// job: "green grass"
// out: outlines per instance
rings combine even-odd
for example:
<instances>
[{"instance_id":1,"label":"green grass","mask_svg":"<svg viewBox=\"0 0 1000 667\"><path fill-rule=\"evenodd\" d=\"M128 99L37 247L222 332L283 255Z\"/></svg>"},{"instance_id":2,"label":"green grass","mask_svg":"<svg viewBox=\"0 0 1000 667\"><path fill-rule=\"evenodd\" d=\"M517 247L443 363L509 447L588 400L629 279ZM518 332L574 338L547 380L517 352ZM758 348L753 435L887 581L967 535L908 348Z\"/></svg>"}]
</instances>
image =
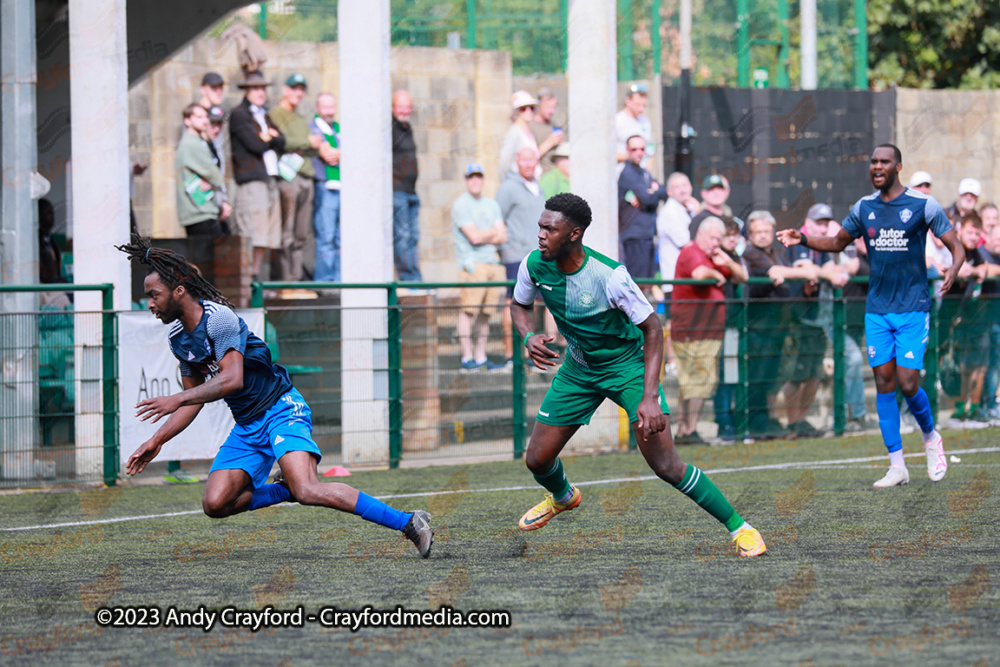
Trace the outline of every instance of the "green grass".
<instances>
[{"instance_id":1,"label":"green grass","mask_svg":"<svg viewBox=\"0 0 1000 667\"><path fill-rule=\"evenodd\" d=\"M736 559L724 529L686 498L656 479L583 486L583 505L533 534L516 531L516 521L542 495L521 462L357 473L345 481L371 494L385 496L451 489L459 493L388 500L397 507L431 509L439 536L428 561L393 534L353 517L317 508L284 506L215 521L198 514L0 534L0 662L32 664L407 664L452 665L571 664L630 665L807 664L989 664L1000 653L1000 607L997 523L1000 493L993 493L1000 453L967 453L969 449L995 447L1000 439L997 429L946 435L946 446L961 459L939 485L928 482L922 457L910 458L911 485L877 493L870 485L884 470L884 462L717 472L712 478L746 518L762 531L770 549L763 558ZM509 610L514 626L502 629L365 629L356 633L317 626L260 631L98 628L89 609L102 604L255 609L261 606L354 609L365 606L429 610L432 600L463 610ZM199 510L202 485L0 495L0 528ZM709 471L885 455L879 437L682 449L682 456ZM564 459L570 479L577 482L651 475L638 452ZM918 436L905 437L906 451L921 452ZM486 491L516 485L526 490Z\"/></svg>"}]
</instances>

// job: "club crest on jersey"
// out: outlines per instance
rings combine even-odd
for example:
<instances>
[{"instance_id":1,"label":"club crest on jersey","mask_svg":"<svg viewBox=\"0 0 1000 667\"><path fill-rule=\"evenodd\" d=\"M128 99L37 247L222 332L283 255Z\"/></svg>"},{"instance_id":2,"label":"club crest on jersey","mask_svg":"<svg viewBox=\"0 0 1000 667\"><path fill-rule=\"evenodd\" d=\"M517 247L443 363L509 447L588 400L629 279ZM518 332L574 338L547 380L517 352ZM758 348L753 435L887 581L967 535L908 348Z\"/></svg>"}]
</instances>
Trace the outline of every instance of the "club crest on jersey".
<instances>
[{"instance_id":1,"label":"club crest on jersey","mask_svg":"<svg viewBox=\"0 0 1000 667\"><path fill-rule=\"evenodd\" d=\"M874 238L876 235L876 231L874 228L870 227L866 230L870 238Z\"/></svg>"},{"instance_id":2,"label":"club crest on jersey","mask_svg":"<svg viewBox=\"0 0 1000 667\"><path fill-rule=\"evenodd\" d=\"M593 295L589 292L583 292L580 297L579 301L582 306L586 307L590 307L595 303L595 299Z\"/></svg>"},{"instance_id":3,"label":"club crest on jersey","mask_svg":"<svg viewBox=\"0 0 1000 667\"><path fill-rule=\"evenodd\" d=\"M899 214L901 221L905 224L911 219L912 215L912 211L908 209L902 209Z\"/></svg>"}]
</instances>

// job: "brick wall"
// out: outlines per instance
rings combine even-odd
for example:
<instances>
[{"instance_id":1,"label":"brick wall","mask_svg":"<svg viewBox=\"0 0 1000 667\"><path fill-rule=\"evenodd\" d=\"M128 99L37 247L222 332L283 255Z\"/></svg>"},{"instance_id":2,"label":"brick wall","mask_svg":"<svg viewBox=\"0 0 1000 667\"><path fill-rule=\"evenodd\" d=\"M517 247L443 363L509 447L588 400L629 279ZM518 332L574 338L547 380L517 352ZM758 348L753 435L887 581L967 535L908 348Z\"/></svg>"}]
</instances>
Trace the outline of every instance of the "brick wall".
<instances>
[{"instance_id":1,"label":"brick wall","mask_svg":"<svg viewBox=\"0 0 1000 667\"><path fill-rule=\"evenodd\" d=\"M421 198L421 265L426 280L454 281L458 276L450 225L450 205L464 190L462 172L468 163L496 164L500 142L509 122L509 101L512 91L510 54L500 52L408 47L391 49L392 87L409 89L414 101L413 121L420 165L418 193ZM129 91L132 158L149 161L150 171L137 179L134 207L140 231L158 238L183 238L176 216L174 158L182 127L181 110L199 97L200 77L207 71L218 71L227 81L224 105L228 110L238 104L243 97L236 85L241 79L233 44L220 40L202 38L194 41ZM311 114L316 93L323 91L339 92L338 44L332 43L265 42L269 59L264 72L275 84L269 91L269 102L274 105L280 96L280 84L292 72L302 72L311 85L302 112ZM493 194L500 183L496 173L488 173L486 193ZM307 266L313 266L312 250L306 250Z\"/></svg>"}]
</instances>

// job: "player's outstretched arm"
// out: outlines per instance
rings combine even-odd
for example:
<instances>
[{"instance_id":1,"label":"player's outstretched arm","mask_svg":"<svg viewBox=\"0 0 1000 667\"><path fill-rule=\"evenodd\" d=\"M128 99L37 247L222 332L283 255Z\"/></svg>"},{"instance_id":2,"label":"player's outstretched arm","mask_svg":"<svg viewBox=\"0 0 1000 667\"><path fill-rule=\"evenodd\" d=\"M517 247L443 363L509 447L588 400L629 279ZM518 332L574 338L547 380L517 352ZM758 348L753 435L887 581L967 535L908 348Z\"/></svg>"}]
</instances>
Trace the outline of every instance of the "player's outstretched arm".
<instances>
[{"instance_id":1,"label":"player's outstretched arm","mask_svg":"<svg viewBox=\"0 0 1000 667\"><path fill-rule=\"evenodd\" d=\"M959 242L957 234L953 228L940 237L941 240L952 254L953 264L945 271L943 280L940 289L940 293L945 293L950 289L962 266L965 261L965 251L963 245Z\"/></svg>"},{"instance_id":2,"label":"player's outstretched arm","mask_svg":"<svg viewBox=\"0 0 1000 667\"><path fill-rule=\"evenodd\" d=\"M208 381L174 395L145 400L137 404L137 416L143 421L151 420L153 424L164 416L172 414L183 406L192 406L213 402L242 389L243 385L243 355L234 349L230 349L219 362L220 373Z\"/></svg>"},{"instance_id":3,"label":"player's outstretched arm","mask_svg":"<svg viewBox=\"0 0 1000 667\"><path fill-rule=\"evenodd\" d=\"M186 428L200 412L202 404L190 406L184 406L176 410L157 431L154 436L141 445L129 458L126 464L126 472L130 475L141 473L149 462L155 459L164 444ZM182 376L182 382L185 390L192 389L202 384L205 380L200 376Z\"/></svg>"},{"instance_id":4,"label":"player's outstretched arm","mask_svg":"<svg viewBox=\"0 0 1000 667\"><path fill-rule=\"evenodd\" d=\"M843 228L838 231L837 237L823 237L809 236L806 245L808 248L822 252L840 252L856 239ZM787 229L777 232L777 238L787 247L802 243L804 238L800 231L796 229Z\"/></svg>"},{"instance_id":5,"label":"player's outstretched arm","mask_svg":"<svg viewBox=\"0 0 1000 667\"><path fill-rule=\"evenodd\" d=\"M663 335L660 321L658 315L654 312L638 326L643 333L644 339L644 385L643 396L637 409L638 425L645 439L652 433L657 433L663 431L667 423L659 404L659 393L660 371L662 367L663 343Z\"/></svg>"}]
</instances>

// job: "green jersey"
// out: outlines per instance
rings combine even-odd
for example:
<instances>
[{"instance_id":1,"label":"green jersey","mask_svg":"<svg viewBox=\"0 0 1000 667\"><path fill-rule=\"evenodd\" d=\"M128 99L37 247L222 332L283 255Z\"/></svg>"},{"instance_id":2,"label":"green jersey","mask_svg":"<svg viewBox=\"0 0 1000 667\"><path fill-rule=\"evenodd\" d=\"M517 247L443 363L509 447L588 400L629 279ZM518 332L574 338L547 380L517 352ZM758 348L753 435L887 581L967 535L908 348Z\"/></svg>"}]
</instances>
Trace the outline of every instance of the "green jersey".
<instances>
[{"instance_id":1,"label":"green jersey","mask_svg":"<svg viewBox=\"0 0 1000 667\"><path fill-rule=\"evenodd\" d=\"M532 251L520 264L513 298L520 304L531 304L539 292L568 344L567 359L587 369L604 369L613 364L642 358L643 334L637 325L646 320L654 310L626 270L624 266L585 246L585 257L582 266L574 273L564 273L557 268L556 261L544 261L539 250Z\"/></svg>"}]
</instances>

